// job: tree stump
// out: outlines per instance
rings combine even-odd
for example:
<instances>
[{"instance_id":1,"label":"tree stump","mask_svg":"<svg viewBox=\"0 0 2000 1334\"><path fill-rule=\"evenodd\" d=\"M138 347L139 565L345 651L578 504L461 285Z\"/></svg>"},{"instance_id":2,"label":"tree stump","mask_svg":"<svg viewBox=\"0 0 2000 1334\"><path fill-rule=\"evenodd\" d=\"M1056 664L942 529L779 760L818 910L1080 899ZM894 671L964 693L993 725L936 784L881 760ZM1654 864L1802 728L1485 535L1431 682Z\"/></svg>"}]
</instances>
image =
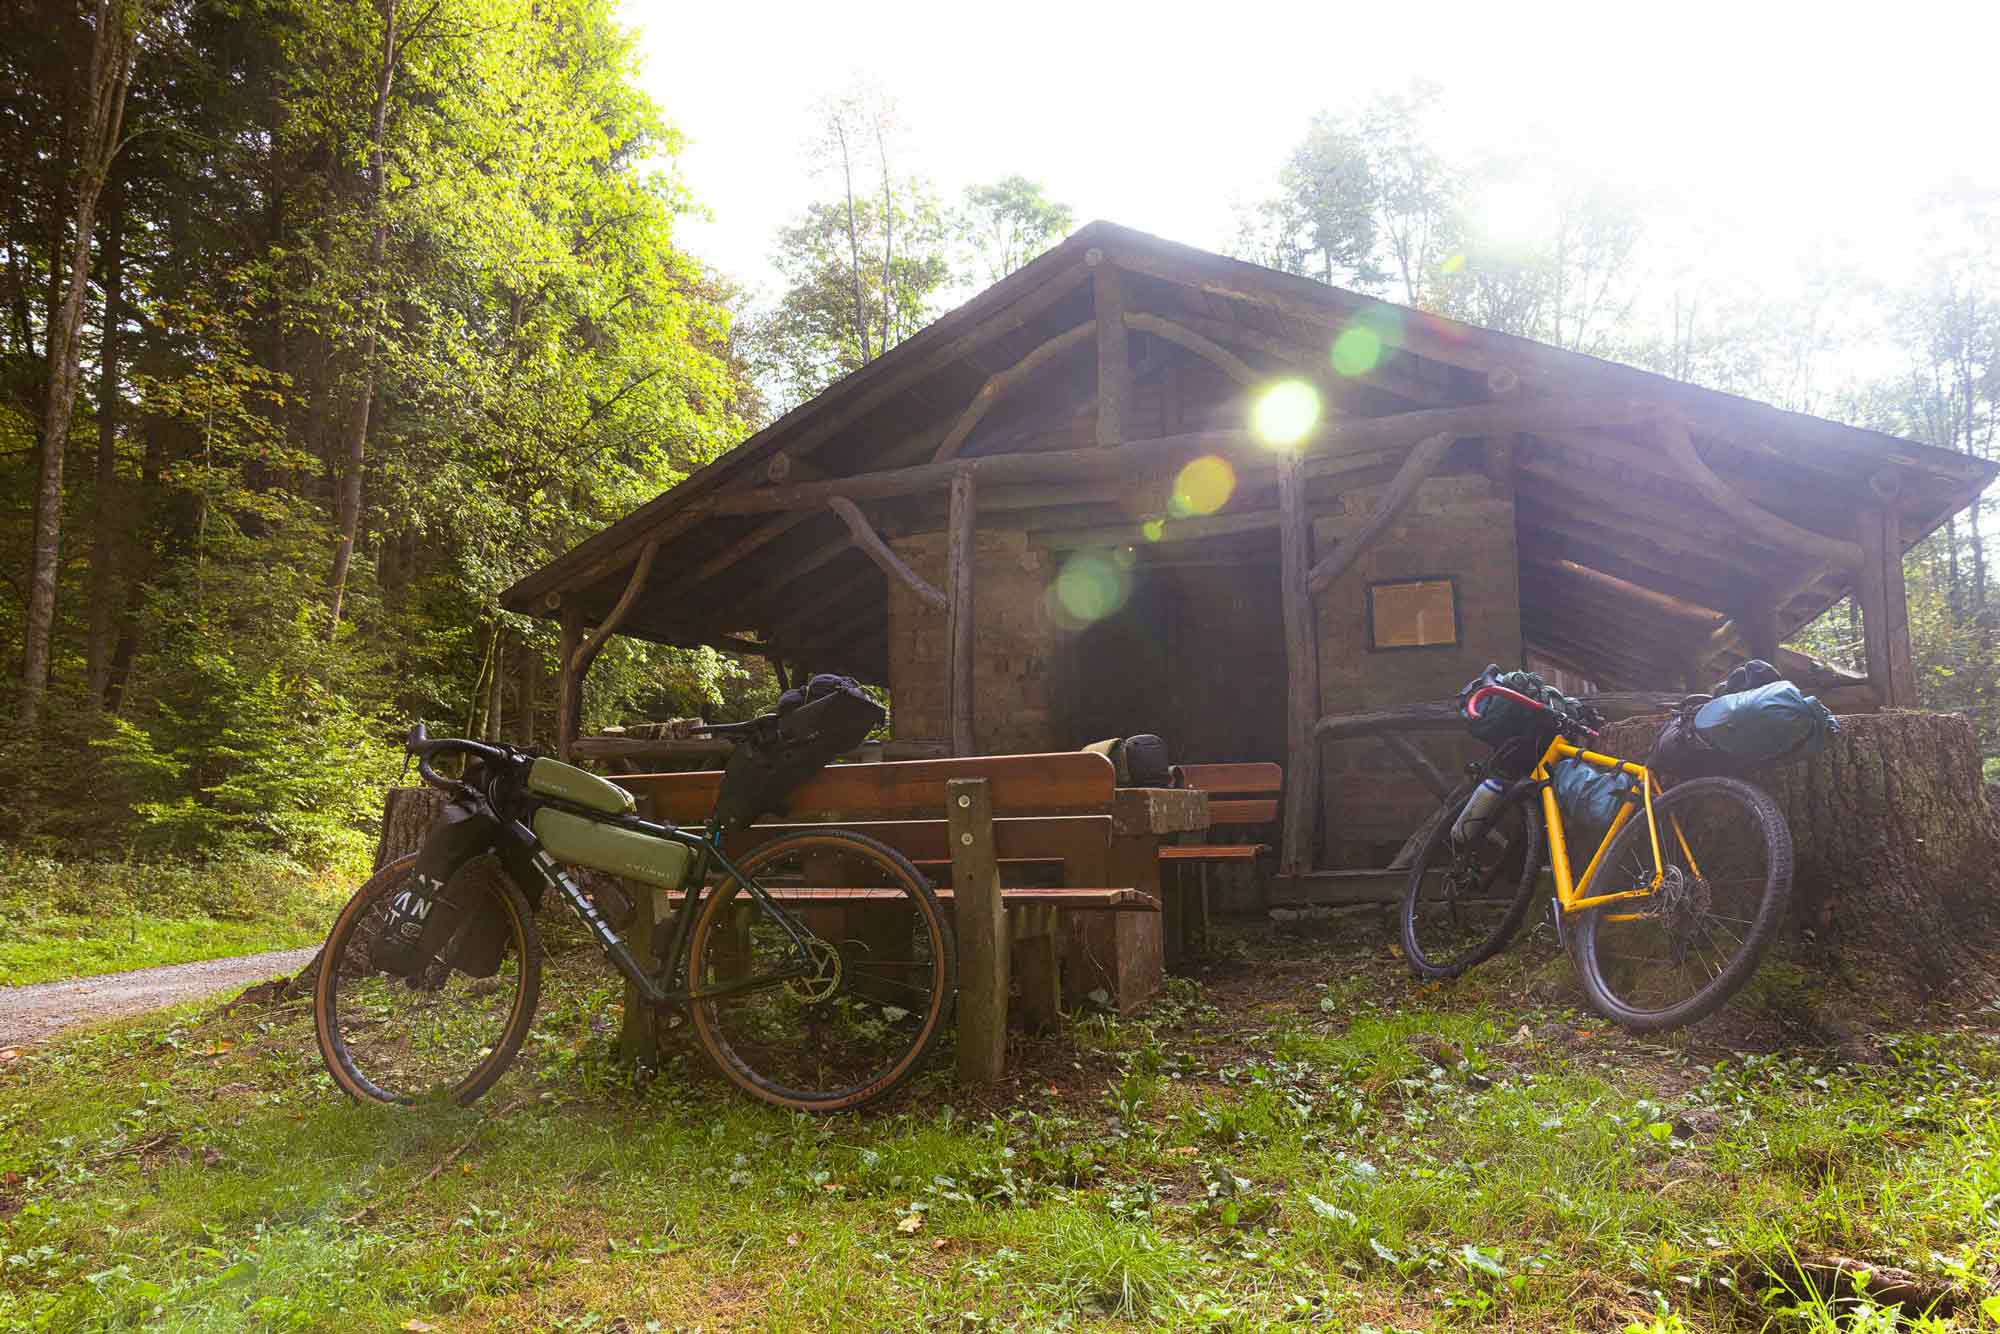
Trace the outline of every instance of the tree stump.
<instances>
[{"instance_id":1,"label":"tree stump","mask_svg":"<svg viewBox=\"0 0 2000 1334\"><path fill-rule=\"evenodd\" d=\"M1987 795L1973 726L1961 715L1893 711L1840 716L1841 733L1825 751L1798 763L1751 771L1743 776L1773 795L1786 816L1794 842L1796 866L1789 927L1769 958L1802 970L1812 1020L1844 1044L1851 1035L1842 1014L1890 1022L1910 1017L1915 1007L1980 1003L1996 994L1996 948L2000 948L2000 818ZM1648 753L1664 719L1656 716L1612 724L1601 741L1604 751L1641 760Z\"/></svg>"}]
</instances>

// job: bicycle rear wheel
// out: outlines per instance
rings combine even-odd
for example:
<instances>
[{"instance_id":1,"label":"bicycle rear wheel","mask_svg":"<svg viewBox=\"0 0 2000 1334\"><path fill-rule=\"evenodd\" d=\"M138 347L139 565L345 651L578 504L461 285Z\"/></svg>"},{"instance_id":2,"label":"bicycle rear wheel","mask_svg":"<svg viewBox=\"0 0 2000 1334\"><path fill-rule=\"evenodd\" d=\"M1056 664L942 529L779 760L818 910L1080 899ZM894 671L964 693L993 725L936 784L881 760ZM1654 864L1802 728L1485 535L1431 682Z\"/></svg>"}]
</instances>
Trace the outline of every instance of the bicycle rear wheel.
<instances>
[{"instance_id":1,"label":"bicycle rear wheel","mask_svg":"<svg viewBox=\"0 0 2000 1334\"><path fill-rule=\"evenodd\" d=\"M1662 1031L1695 1022L1720 1008L1755 970L1774 937L1788 903L1793 873L1793 845L1782 814L1768 795L1748 783L1725 777L1684 781L1652 801L1659 840L1661 884L1648 896L1586 909L1578 926L1575 952L1581 982L1594 1007L1612 1021L1636 1032ZM1647 823L1642 811L1628 821L1606 853L1590 894L1647 888L1656 871Z\"/></svg>"},{"instance_id":2,"label":"bicycle rear wheel","mask_svg":"<svg viewBox=\"0 0 2000 1334\"><path fill-rule=\"evenodd\" d=\"M900 853L872 839L843 830L783 836L758 848L738 864L741 872L766 892L807 941L811 975L777 979L797 962L798 950L784 922L733 878L711 889L693 926L687 973L697 991L745 988L698 1001L691 1006L696 1035L728 1078L746 1091L778 1106L814 1112L844 1111L885 1096L917 1070L942 1027L957 975L952 932L928 883Z\"/></svg>"},{"instance_id":3,"label":"bicycle rear wheel","mask_svg":"<svg viewBox=\"0 0 2000 1334\"><path fill-rule=\"evenodd\" d=\"M533 917L520 891L490 857L476 858L452 877L444 896L465 910L458 930L422 975L408 980L380 970L372 955L390 904L413 873L415 854L391 862L355 892L339 914L321 954L314 992L315 1029L322 1057L339 1087L358 1100L400 1104L442 1099L469 1105L505 1074L532 1025L539 992L541 949Z\"/></svg>"},{"instance_id":4,"label":"bicycle rear wheel","mask_svg":"<svg viewBox=\"0 0 2000 1334\"><path fill-rule=\"evenodd\" d=\"M1518 930L1529 909L1542 864L1543 824L1534 787L1524 785L1506 797L1487 826L1486 835L1462 847L1453 842L1450 829L1475 788L1466 783L1448 799L1413 864L1405 892L1402 911L1403 949L1412 970L1422 979L1443 979L1457 976L1501 950Z\"/></svg>"}]
</instances>

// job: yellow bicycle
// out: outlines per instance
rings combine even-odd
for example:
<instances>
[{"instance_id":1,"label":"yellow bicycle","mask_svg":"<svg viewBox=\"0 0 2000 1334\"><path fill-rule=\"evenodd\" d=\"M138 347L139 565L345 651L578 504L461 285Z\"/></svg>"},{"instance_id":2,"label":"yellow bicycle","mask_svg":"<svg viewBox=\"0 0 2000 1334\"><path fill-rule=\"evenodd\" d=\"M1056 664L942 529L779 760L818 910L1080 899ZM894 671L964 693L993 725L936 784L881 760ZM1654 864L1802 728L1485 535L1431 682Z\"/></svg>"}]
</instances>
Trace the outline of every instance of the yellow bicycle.
<instances>
[{"instance_id":1,"label":"yellow bicycle","mask_svg":"<svg viewBox=\"0 0 2000 1334\"><path fill-rule=\"evenodd\" d=\"M1403 946L1412 969L1423 979L1454 978L1504 948L1531 911L1545 865L1552 877L1556 924L1591 1004L1605 1017L1637 1032L1662 1031L1698 1021L1719 1008L1755 971L1782 921L1791 890L1794 851L1784 818L1768 794L1748 783L1728 777L1699 777L1662 789L1646 766L1587 749L1596 734L1586 720L1498 684L1474 691L1464 706L1471 719L1496 694L1549 716L1527 744L1540 755L1520 778L1522 750L1502 747L1449 804L1412 864L1402 910ZM1550 774L1565 760L1630 778L1622 804L1578 877ZM1455 819L1482 782L1489 784L1480 806Z\"/></svg>"}]
</instances>

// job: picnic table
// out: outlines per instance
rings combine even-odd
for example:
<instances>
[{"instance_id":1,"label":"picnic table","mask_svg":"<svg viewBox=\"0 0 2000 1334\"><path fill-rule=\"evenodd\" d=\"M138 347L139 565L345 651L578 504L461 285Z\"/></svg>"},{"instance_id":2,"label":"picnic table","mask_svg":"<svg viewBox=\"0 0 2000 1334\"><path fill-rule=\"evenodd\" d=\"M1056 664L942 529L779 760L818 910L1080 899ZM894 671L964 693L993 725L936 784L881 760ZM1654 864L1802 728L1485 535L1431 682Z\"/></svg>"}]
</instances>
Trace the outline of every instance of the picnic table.
<instances>
[{"instance_id":1,"label":"picnic table","mask_svg":"<svg viewBox=\"0 0 2000 1334\"><path fill-rule=\"evenodd\" d=\"M975 1048L973 1067L993 1078L1007 1014L1010 973L1021 989L1020 1016L1031 1028L1055 1022L1057 1006L1097 996L1127 1013L1158 992L1166 962L1179 957L1182 907L1177 893L1163 899L1159 855L1164 842L1208 825L1207 794L1185 789L1115 788L1112 762L1088 751L832 765L793 792L789 811L729 836L734 851L806 824L859 829L901 851L949 892L960 944L961 1074L969 1074L966 1049ZM692 824L706 817L721 783L720 770L618 776L651 816ZM969 1045L968 1023L982 1030Z\"/></svg>"}]
</instances>

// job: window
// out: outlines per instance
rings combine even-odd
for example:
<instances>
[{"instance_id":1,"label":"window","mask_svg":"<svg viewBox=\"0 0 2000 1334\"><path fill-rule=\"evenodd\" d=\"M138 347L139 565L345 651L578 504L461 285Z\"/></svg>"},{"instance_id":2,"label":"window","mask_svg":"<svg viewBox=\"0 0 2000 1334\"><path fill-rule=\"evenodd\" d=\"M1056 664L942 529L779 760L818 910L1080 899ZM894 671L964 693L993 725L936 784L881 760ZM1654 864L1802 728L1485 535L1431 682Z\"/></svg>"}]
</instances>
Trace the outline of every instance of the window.
<instances>
[{"instance_id":1,"label":"window","mask_svg":"<svg viewBox=\"0 0 2000 1334\"><path fill-rule=\"evenodd\" d=\"M1435 577L1404 581L1371 583L1367 588L1367 613L1370 650L1386 650L1458 645L1459 639L1455 577Z\"/></svg>"}]
</instances>

